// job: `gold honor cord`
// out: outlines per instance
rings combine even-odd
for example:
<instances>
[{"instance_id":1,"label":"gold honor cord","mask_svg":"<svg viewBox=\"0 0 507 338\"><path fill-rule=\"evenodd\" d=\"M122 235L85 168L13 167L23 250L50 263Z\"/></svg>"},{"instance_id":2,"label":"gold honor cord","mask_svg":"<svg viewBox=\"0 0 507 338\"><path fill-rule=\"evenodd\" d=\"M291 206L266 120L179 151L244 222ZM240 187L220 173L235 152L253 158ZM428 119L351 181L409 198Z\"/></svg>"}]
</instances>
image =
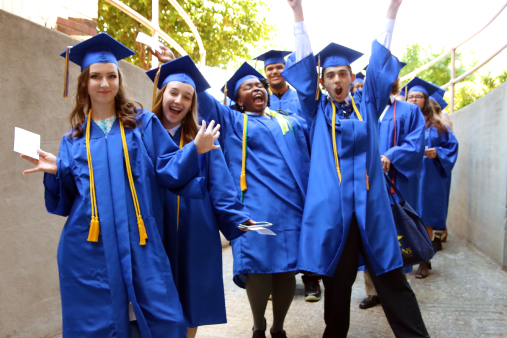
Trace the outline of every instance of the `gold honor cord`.
<instances>
[{"instance_id":1,"label":"gold honor cord","mask_svg":"<svg viewBox=\"0 0 507 338\"><path fill-rule=\"evenodd\" d=\"M332 134L333 150L336 168L339 179L340 184L341 186L341 173L339 163L339 159L337 151L336 134L335 126L336 118L336 107L334 103L330 97L328 97L328 98L331 103L333 111L332 120ZM358 110L353 97L351 95L351 100L353 108L357 116L360 121L363 121L362 117ZM367 172L366 173L366 182L367 190L369 190L369 178Z\"/></svg>"},{"instance_id":2,"label":"gold honor cord","mask_svg":"<svg viewBox=\"0 0 507 338\"><path fill-rule=\"evenodd\" d=\"M246 167L247 147L247 143L248 121L248 116L245 112L244 115L244 123L243 132L242 153L242 167L240 177L241 198L241 202L243 202L244 193L247 189L246 172Z\"/></svg>"},{"instance_id":3,"label":"gold honor cord","mask_svg":"<svg viewBox=\"0 0 507 338\"><path fill-rule=\"evenodd\" d=\"M88 115L87 125L86 130L86 141L87 159L89 171L90 188L91 208L92 215L91 216L91 222L89 231L89 235L87 240L93 242L98 242L98 240L100 229L96 199L94 178L92 162L91 154L90 149L90 125L92 117L92 111L90 108Z\"/></svg>"},{"instance_id":4,"label":"gold honor cord","mask_svg":"<svg viewBox=\"0 0 507 338\"><path fill-rule=\"evenodd\" d=\"M177 199L177 230L179 230L179 226L180 210L180 197L178 194ZM183 139L184 139L183 135L183 131L182 129L181 136L179 145L179 149L182 149L183 145Z\"/></svg>"}]
</instances>

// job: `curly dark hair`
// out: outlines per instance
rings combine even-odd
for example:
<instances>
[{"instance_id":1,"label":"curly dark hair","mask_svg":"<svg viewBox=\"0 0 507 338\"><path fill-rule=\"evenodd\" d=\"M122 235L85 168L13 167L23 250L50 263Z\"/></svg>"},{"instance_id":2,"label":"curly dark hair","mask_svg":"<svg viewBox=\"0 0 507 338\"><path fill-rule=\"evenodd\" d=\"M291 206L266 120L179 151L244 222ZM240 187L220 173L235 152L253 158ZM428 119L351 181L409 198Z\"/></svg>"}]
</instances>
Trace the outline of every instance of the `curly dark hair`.
<instances>
[{"instance_id":1,"label":"curly dark hair","mask_svg":"<svg viewBox=\"0 0 507 338\"><path fill-rule=\"evenodd\" d=\"M259 80L263 85L266 90L267 94L267 99L268 97L267 103L267 107L270 107L270 96L269 83L266 79L262 78L259 79ZM237 102L240 96L239 89L235 96L235 109L240 112L243 113L245 112L244 108L241 106L239 106Z\"/></svg>"}]
</instances>

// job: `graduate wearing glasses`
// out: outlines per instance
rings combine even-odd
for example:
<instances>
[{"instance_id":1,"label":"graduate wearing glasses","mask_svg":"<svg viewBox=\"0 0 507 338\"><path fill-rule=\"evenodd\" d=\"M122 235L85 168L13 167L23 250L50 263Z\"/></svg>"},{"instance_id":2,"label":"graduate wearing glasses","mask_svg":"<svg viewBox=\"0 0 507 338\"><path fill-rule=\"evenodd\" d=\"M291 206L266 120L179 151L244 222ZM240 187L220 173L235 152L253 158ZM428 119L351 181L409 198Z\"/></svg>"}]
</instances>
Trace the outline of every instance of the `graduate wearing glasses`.
<instances>
[{"instance_id":1,"label":"graduate wearing glasses","mask_svg":"<svg viewBox=\"0 0 507 338\"><path fill-rule=\"evenodd\" d=\"M44 172L45 202L49 213L68 217L62 232L57 255L59 271L63 321L63 338L124 337L186 337L186 326L170 266L159 232L164 226L161 197L164 190L169 189L180 195L201 198L204 185L199 166L199 155L207 153L215 147L214 142L218 136L210 129L201 132L195 139L180 150L153 113L140 108L126 96L118 61L135 53L105 33L101 33L68 49L62 55L66 60L66 78L70 60L80 66L82 72L78 79L76 104L71 116L72 128L62 139L58 157L40 150L40 160L23 157L37 166L24 172Z\"/></svg>"}]
</instances>

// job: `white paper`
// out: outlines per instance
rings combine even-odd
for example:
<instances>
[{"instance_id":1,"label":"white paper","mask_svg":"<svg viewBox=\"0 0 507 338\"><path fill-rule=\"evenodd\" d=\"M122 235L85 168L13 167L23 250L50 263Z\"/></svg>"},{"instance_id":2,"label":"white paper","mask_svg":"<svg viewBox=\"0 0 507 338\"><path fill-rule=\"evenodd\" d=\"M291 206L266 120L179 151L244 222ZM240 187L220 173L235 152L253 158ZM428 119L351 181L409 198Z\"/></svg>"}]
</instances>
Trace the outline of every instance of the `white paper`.
<instances>
[{"instance_id":1,"label":"white paper","mask_svg":"<svg viewBox=\"0 0 507 338\"><path fill-rule=\"evenodd\" d=\"M21 128L15 127L14 144L14 151L19 153L33 158L39 160L39 155L37 151L40 147L40 135L30 132Z\"/></svg>"},{"instance_id":2,"label":"white paper","mask_svg":"<svg viewBox=\"0 0 507 338\"><path fill-rule=\"evenodd\" d=\"M272 235L276 236L276 234L272 231L270 229L264 228L260 228L262 229L255 230L258 234L265 235Z\"/></svg>"},{"instance_id":3,"label":"white paper","mask_svg":"<svg viewBox=\"0 0 507 338\"><path fill-rule=\"evenodd\" d=\"M136 41L147 45L151 47L152 49L157 51L160 53L162 53L162 51L160 47L160 44L158 40L154 38L149 36L146 34L142 32L139 32L137 36Z\"/></svg>"}]
</instances>

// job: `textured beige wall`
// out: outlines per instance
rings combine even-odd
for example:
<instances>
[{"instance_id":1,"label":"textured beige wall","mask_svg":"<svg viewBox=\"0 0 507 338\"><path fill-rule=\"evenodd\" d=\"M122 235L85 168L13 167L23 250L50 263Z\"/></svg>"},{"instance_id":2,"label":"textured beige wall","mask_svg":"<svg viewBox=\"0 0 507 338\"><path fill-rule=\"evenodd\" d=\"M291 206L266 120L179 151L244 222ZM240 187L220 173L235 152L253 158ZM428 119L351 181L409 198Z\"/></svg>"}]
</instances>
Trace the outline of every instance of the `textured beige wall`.
<instances>
[{"instance_id":1,"label":"textured beige wall","mask_svg":"<svg viewBox=\"0 0 507 338\"><path fill-rule=\"evenodd\" d=\"M66 219L62 217L49 215L45 209L43 193L42 174L23 175L22 170L31 167L29 163L19 158L18 154L13 152L14 127L20 127L42 135L42 149L57 154L61 137L69 129L68 116L72 107L72 99L64 100L62 94L64 59L58 55L68 45L74 45L77 41L63 34L0 10L0 98L0 199L0 338L25 338L53 337L61 333L61 313L56 255L60 233ZM152 83L141 69L122 61L121 66L129 90L147 109L151 108ZM74 96L76 80L80 70L78 66L72 64L70 71L70 98Z\"/></svg>"},{"instance_id":2,"label":"textured beige wall","mask_svg":"<svg viewBox=\"0 0 507 338\"><path fill-rule=\"evenodd\" d=\"M506 229L507 185L507 84L504 84L479 100L452 115L454 131L459 142L459 149L458 160L453 171L449 212L447 223L450 230L474 245L507 269L507 234Z\"/></svg>"}]
</instances>

